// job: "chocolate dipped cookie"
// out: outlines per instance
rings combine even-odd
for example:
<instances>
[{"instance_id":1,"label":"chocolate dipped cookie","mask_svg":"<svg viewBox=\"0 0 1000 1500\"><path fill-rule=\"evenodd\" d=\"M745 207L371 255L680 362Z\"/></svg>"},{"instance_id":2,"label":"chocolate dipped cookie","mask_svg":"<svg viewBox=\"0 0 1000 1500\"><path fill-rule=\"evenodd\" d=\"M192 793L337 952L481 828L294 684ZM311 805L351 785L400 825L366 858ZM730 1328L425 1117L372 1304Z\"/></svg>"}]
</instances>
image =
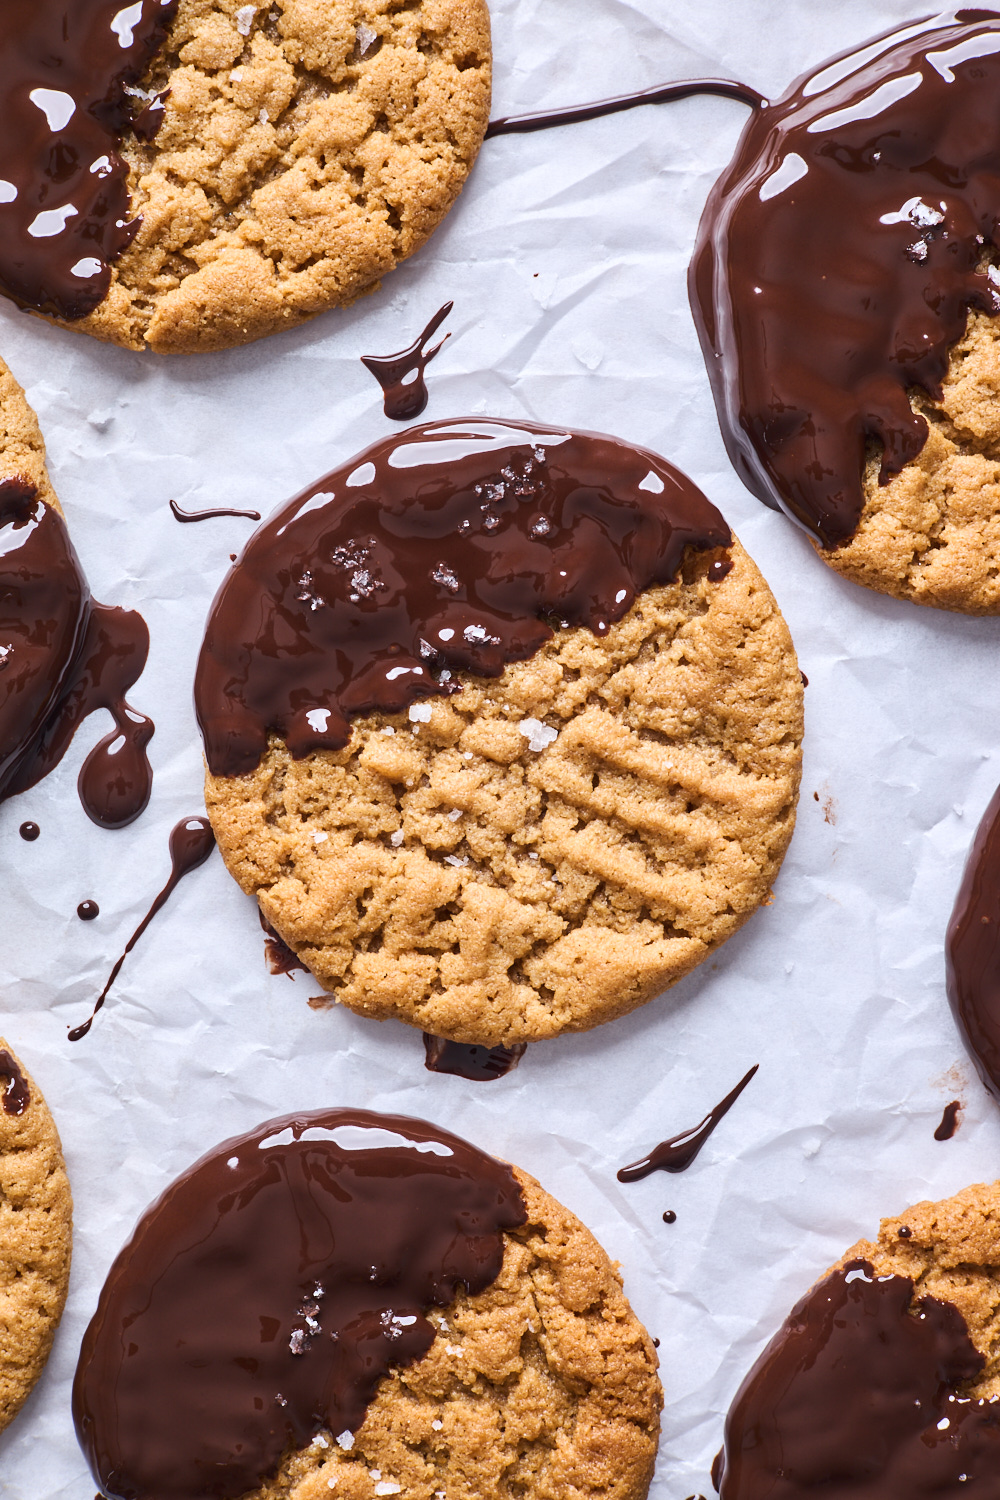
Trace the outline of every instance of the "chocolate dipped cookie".
<instances>
[{"instance_id":1,"label":"chocolate dipped cookie","mask_svg":"<svg viewBox=\"0 0 1000 1500\"><path fill-rule=\"evenodd\" d=\"M41 1092L4 1040L0 1037L0 1278L3 1290L0 1305L0 1432L15 1418L44 1369L62 1313L68 1289L72 1243L72 1198L58 1132Z\"/></svg>"},{"instance_id":2,"label":"chocolate dipped cookie","mask_svg":"<svg viewBox=\"0 0 1000 1500\"><path fill-rule=\"evenodd\" d=\"M799 1302L744 1381L726 1417L725 1446L712 1469L721 1500L757 1500L766 1494L787 1500L818 1494L838 1497L985 1497L995 1492L1000 1461L1000 1231L1000 1184L974 1186L941 1203L924 1202L881 1224L877 1242L861 1241Z\"/></svg>"},{"instance_id":3,"label":"chocolate dipped cookie","mask_svg":"<svg viewBox=\"0 0 1000 1500\"><path fill-rule=\"evenodd\" d=\"M332 1493L353 1500L399 1495L415 1500L479 1500L484 1495L643 1500L652 1475L662 1400L653 1345L627 1304L617 1272L585 1227L524 1174L424 1121L352 1110L332 1110L275 1119L215 1149L181 1176L142 1217L132 1238L113 1265L83 1345L73 1394L77 1430L101 1494L112 1500L324 1500Z\"/></svg>"},{"instance_id":4,"label":"chocolate dipped cookie","mask_svg":"<svg viewBox=\"0 0 1000 1500\"><path fill-rule=\"evenodd\" d=\"M776 103L755 109L730 165L706 204L690 276L691 298L728 451L743 481L767 504L784 510L806 530L824 563L859 584L902 599L972 614L1000 613L1000 300L996 240L1000 187L995 168L1000 142L1000 14L965 8L924 19L832 60L799 80Z\"/></svg>"},{"instance_id":5,"label":"chocolate dipped cookie","mask_svg":"<svg viewBox=\"0 0 1000 1500\"><path fill-rule=\"evenodd\" d=\"M376 288L381 277L422 245L453 203L475 159L488 122L491 80L489 14L484 0L337 0L271 0L262 6L233 0L143 0L124 8L115 0L9 0L0 19L0 98L7 127L0 151L0 290L27 309L125 348L181 353L232 347L298 324Z\"/></svg>"},{"instance_id":6,"label":"chocolate dipped cookie","mask_svg":"<svg viewBox=\"0 0 1000 1500\"><path fill-rule=\"evenodd\" d=\"M195 696L208 764L206 802L224 861L274 929L336 999L365 1017L398 1019L455 1042L509 1046L595 1026L643 1004L699 964L767 898L792 832L800 771L803 688L788 630L762 577L709 500L661 458L608 437L473 418L415 428L368 449L281 509L252 538L215 598L198 667Z\"/></svg>"},{"instance_id":7,"label":"chocolate dipped cookie","mask_svg":"<svg viewBox=\"0 0 1000 1500\"><path fill-rule=\"evenodd\" d=\"M145 750L155 726L124 699L145 666L149 643L148 629L139 613L97 603L91 595L46 468L44 445L36 417L10 370L0 360L0 801L32 787L59 763L82 720L97 708L110 709L116 725L90 752L79 774L79 792L86 812L101 827L120 828L137 819L148 803L153 778Z\"/></svg>"}]
</instances>

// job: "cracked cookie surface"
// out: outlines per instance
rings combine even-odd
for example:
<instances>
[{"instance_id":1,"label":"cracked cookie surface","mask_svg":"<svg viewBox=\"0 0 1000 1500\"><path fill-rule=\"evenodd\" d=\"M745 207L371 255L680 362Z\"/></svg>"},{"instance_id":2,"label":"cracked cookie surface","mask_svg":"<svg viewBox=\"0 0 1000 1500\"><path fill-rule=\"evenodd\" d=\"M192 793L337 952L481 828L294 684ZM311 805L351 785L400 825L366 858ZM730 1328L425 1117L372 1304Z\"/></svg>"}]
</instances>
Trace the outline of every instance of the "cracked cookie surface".
<instances>
[{"instance_id":1,"label":"cracked cookie surface","mask_svg":"<svg viewBox=\"0 0 1000 1500\"><path fill-rule=\"evenodd\" d=\"M461 1298L442 1313L430 1314L440 1331L424 1359L384 1379L349 1447L325 1431L303 1452L289 1456L275 1479L244 1500L371 1500L398 1494L406 1500L460 1500L564 1500L568 1496L606 1500L642 1500L652 1479L662 1398L653 1343L626 1301L618 1273L586 1227L523 1172L514 1169L529 1211L524 1227L508 1232L501 1275L484 1294Z\"/></svg>"},{"instance_id":2,"label":"cracked cookie surface","mask_svg":"<svg viewBox=\"0 0 1000 1500\"><path fill-rule=\"evenodd\" d=\"M489 18L485 0L281 0L245 5L239 0L182 0L167 41L143 86L153 92L169 88L162 128L150 145L128 136L121 149L129 164L133 212L143 216L136 240L114 265L109 294L90 317L63 325L136 350L184 353L231 347L301 324L322 311L351 303L425 242L460 192L481 144L489 116L491 77Z\"/></svg>"},{"instance_id":3,"label":"cracked cookie surface","mask_svg":"<svg viewBox=\"0 0 1000 1500\"><path fill-rule=\"evenodd\" d=\"M865 587L913 602L975 615L1000 614L1000 326L994 317L973 311L962 340L953 348L940 405L921 395L910 400L929 422L928 438L920 455L885 486L878 485L879 456L872 456L865 477L865 504L858 530L845 547L818 553L834 570Z\"/></svg>"},{"instance_id":4,"label":"cracked cookie surface","mask_svg":"<svg viewBox=\"0 0 1000 1500\"><path fill-rule=\"evenodd\" d=\"M460 694L412 705L408 714L356 718L348 747L295 760L276 736L253 774L206 778L206 802L223 858L245 891L256 896L266 919L336 1000L366 1017L399 1019L441 1037L491 1046L531 1041L597 1026L650 1000L701 962L767 898L793 830L801 763L802 685L788 629L758 568L736 542L728 575L711 580L712 554L689 554L678 583L648 589L602 639L584 628L560 630L528 661L509 665L496 681L463 675Z\"/></svg>"},{"instance_id":5,"label":"cracked cookie surface","mask_svg":"<svg viewBox=\"0 0 1000 1500\"><path fill-rule=\"evenodd\" d=\"M66 1299L70 1267L72 1228L72 1200L58 1133L40 1091L18 1062L31 1098L21 1115L0 1109L0 1431L8 1425L19 1411L45 1366ZM0 1080L6 1090L10 1083L0 1065ZM0 1037L0 1050L10 1050Z\"/></svg>"}]
</instances>

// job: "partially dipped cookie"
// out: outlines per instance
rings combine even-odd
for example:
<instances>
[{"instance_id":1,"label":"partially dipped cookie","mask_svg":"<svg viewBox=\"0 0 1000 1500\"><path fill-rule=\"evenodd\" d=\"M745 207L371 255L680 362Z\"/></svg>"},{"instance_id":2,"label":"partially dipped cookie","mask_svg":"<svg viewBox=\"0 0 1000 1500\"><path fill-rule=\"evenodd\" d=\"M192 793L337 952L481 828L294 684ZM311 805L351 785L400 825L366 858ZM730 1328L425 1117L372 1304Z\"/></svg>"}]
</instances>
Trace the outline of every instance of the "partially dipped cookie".
<instances>
[{"instance_id":1,"label":"partially dipped cookie","mask_svg":"<svg viewBox=\"0 0 1000 1500\"><path fill-rule=\"evenodd\" d=\"M825 563L857 583L914 602L976 614L1000 613L1000 335L995 230L1000 204L995 164L1000 142L1000 14L967 8L920 21L826 63L795 83L780 100L755 112L704 212L690 278L691 297L727 446L741 478L767 503L785 510L805 528Z\"/></svg>"},{"instance_id":2,"label":"partially dipped cookie","mask_svg":"<svg viewBox=\"0 0 1000 1500\"><path fill-rule=\"evenodd\" d=\"M96 1481L109 1500L324 1500L332 1491L353 1500L400 1494L415 1500L476 1500L485 1495L572 1495L642 1500L653 1472L661 1398L654 1349L623 1295L619 1277L588 1231L526 1175L426 1122L353 1110L330 1110L279 1118L222 1144L182 1175L146 1213L112 1268L82 1348L73 1395L77 1429Z\"/></svg>"},{"instance_id":3,"label":"partially dipped cookie","mask_svg":"<svg viewBox=\"0 0 1000 1500\"><path fill-rule=\"evenodd\" d=\"M788 631L766 584L715 508L682 474L654 454L604 436L478 418L418 427L367 450L278 511L253 537L213 603L194 690L208 760L207 806L225 862L273 927L338 1001L372 1018L396 1017L437 1036L487 1046L517 1044L591 1027L637 1007L682 977L739 927L768 894L791 835L800 769L803 688Z\"/></svg>"},{"instance_id":4,"label":"partially dipped cookie","mask_svg":"<svg viewBox=\"0 0 1000 1500\"><path fill-rule=\"evenodd\" d=\"M58 764L83 719L97 708L110 709L116 725L90 752L80 772L79 789L86 812L96 822L111 829L125 826L141 814L150 797L152 775L145 749L153 732L153 723L129 705L124 697L144 669L149 643L148 629L138 613L100 604L92 598L46 469L44 445L36 418L10 371L0 360L0 801L30 788Z\"/></svg>"},{"instance_id":5,"label":"partially dipped cookie","mask_svg":"<svg viewBox=\"0 0 1000 1500\"><path fill-rule=\"evenodd\" d=\"M918 1204L903 1215L882 1221L877 1242L860 1241L797 1305L740 1387L727 1417L724 1448L712 1471L722 1500L756 1500L814 1495L874 1500L995 1495L1000 1451L1000 1344L996 1329L1000 1306L1000 1184L973 1186L943 1202Z\"/></svg>"},{"instance_id":6,"label":"partially dipped cookie","mask_svg":"<svg viewBox=\"0 0 1000 1500\"><path fill-rule=\"evenodd\" d=\"M0 103L8 127L0 150L0 290L26 308L126 348L188 353L246 343L356 299L423 244L454 201L475 159L488 122L492 65L486 0L340 0L335 4L277 0L261 5L231 0L144 0L124 8L115 0L81 0L68 12L64 0L11 0L0 19Z\"/></svg>"},{"instance_id":7,"label":"partially dipped cookie","mask_svg":"<svg viewBox=\"0 0 1000 1500\"><path fill-rule=\"evenodd\" d=\"M0 1432L14 1419L44 1369L64 1307L68 1287L72 1242L72 1197L57 1129L39 1089L4 1040L0 1038L0 1313Z\"/></svg>"}]
</instances>

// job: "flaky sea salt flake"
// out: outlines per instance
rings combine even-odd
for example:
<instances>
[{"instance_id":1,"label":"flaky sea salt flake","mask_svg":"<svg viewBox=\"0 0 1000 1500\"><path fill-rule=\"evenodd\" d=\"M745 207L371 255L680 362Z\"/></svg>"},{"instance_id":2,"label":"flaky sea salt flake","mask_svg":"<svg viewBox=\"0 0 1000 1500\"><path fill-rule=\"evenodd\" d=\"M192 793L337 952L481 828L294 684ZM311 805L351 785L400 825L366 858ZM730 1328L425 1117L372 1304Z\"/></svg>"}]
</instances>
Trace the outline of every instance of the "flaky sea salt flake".
<instances>
[{"instance_id":1,"label":"flaky sea salt flake","mask_svg":"<svg viewBox=\"0 0 1000 1500\"><path fill-rule=\"evenodd\" d=\"M354 1439L353 1434L348 1430L344 1430L336 1439L338 1446L345 1451L350 1451L354 1446Z\"/></svg>"},{"instance_id":2,"label":"flaky sea salt flake","mask_svg":"<svg viewBox=\"0 0 1000 1500\"><path fill-rule=\"evenodd\" d=\"M249 35L257 10L257 6L251 4L240 7L235 14L235 21L237 30L240 35L245 37Z\"/></svg>"},{"instance_id":3,"label":"flaky sea salt flake","mask_svg":"<svg viewBox=\"0 0 1000 1500\"><path fill-rule=\"evenodd\" d=\"M530 750L535 753L541 753L558 738L558 730L546 725L536 718L527 718L519 723L518 727L520 734L528 740Z\"/></svg>"}]
</instances>

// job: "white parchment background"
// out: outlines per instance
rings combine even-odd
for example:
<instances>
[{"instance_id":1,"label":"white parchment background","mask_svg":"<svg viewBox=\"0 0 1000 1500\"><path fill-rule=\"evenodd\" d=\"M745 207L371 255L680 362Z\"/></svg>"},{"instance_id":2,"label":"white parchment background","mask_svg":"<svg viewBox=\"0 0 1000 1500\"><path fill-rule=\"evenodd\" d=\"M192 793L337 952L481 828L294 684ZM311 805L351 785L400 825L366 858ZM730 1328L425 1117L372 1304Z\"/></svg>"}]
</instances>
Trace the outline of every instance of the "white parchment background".
<instances>
[{"instance_id":1,"label":"white parchment background","mask_svg":"<svg viewBox=\"0 0 1000 1500\"><path fill-rule=\"evenodd\" d=\"M149 1200L207 1147L278 1112L347 1103L426 1116L523 1165L583 1218L622 1266L630 1299L660 1343L666 1406L654 1497L704 1495L725 1409L752 1358L808 1283L882 1215L996 1175L1000 1165L1000 1117L966 1063L944 999L942 939L968 842L999 777L997 679L1000 624L920 610L861 591L824 569L792 526L746 494L727 463L688 308L684 279L700 209L746 118L739 104L699 98L539 135L488 142L462 199L428 248L355 309L241 351L174 362L122 353L0 307L0 348L40 415L56 487L97 598L142 609L152 634L151 658L133 701L155 717L153 802L140 823L117 835L90 825L74 795L78 765L106 724L93 717L57 774L0 810L2 1029L44 1090L62 1133L77 1206L71 1298L46 1375L0 1445L0 1494L7 1500L90 1500L94 1488L74 1439L68 1400L79 1342L109 1263ZM660 1001L598 1032L537 1046L509 1079L483 1086L426 1073L417 1032L306 1007L315 984L267 974L255 907L226 875L218 855L184 883L127 963L107 1009L84 1043L66 1042L167 872L166 834L180 816L201 810L201 754L189 696L207 604L250 523L176 524L166 503L272 507L390 429L359 355L400 349L447 298L453 335L431 369L429 419L484 413L601 429L656 448L695 478L733 523L775 590L808 675L805 772L798 828L774 900L708 965ZM772 97L825 56L922 13L917 0L771 0L495 0L496 115L583 101L688 75L737 76ZM756 1061L760 1073L688 1174L620 1187L614 1169L699 1118ZM932 1139L945 1102L965 1101L960 1132L945 1145ZM83 897L99 901L101 918L84 925L74 912ZM31 846L16 831L30 816L43 830Z\"/></svg>"}]
</instances>

